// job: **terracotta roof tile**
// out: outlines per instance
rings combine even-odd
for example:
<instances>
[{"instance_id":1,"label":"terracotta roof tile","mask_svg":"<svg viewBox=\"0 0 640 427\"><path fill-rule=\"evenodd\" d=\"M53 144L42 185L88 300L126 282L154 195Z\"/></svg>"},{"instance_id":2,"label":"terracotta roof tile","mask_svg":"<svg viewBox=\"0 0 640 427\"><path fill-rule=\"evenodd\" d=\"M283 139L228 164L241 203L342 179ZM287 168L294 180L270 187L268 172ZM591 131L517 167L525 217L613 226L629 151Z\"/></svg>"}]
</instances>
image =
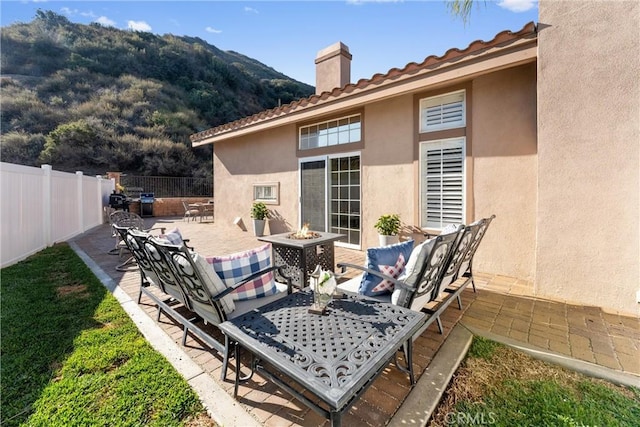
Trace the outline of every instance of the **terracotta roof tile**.
<instances>
[{"instance_id":1,"label":"terracotta roof tile","mask_svg":"<svg viewBox=\"0 0 640 427\"><path fill-rule=\"evenodd\" d=\"M316 104L323 101L352 93L355 89L364 89L371 85L379 85L383 83L449 62L459 59L466 56L522 38L536 34L537 30L535 22L529 22L521 30L514 32L507 30L500 32L490 41L477 40L471 43L464 49L450 48L443 56L429 55L422 63L410 62L402 68L392 68L386 74L378 73L367 79L363 78L354 83L350 83L341 88L336 88L298 100L282 106L267 110L189 136L192 142L198 142L213 136L242 128L249 125L271 118L287 114Z\"/></svg>"}]
</instances>

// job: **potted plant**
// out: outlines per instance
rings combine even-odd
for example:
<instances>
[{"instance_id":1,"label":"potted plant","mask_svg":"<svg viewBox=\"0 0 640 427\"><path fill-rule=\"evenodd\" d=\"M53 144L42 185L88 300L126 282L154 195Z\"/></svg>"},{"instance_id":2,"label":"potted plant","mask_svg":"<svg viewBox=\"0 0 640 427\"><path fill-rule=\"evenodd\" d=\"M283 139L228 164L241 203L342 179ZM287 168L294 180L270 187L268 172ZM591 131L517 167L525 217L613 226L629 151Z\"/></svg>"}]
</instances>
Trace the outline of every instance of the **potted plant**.
<instances>
[{"instance_id":1,"label":"potted plant","mask_svg":"<svg viewBox=\"0 0 640 427\"><path fill-rule=\"evenodd\" d=\"M379 234L379 241L381 246L385 246L399 242L399 238L398 234L401 226L400 218L398 214L382 214L374 225Z\"/></svg>"},{"instance_id":2,"label":"potted plant","mask_svg":"<svg viewBox=\"0 0 640 427\"><path fill-rule=\"evenodd\" d=\"M254 234L259 237L264 235L264 231L266 220L269 212L267 206L262 202L254 202L251 209L251 217L253 220Z\"/></svg>"}]
</instances>

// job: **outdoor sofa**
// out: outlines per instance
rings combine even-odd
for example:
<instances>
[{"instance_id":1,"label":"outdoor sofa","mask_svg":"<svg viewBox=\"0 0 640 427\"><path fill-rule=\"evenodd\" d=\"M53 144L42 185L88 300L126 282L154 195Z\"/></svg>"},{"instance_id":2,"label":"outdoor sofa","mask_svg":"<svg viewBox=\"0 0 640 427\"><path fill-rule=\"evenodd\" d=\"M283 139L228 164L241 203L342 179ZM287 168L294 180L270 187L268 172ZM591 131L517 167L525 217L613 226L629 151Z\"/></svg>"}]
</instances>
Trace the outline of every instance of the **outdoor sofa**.
<instances>
[{"instance_id":1,"label":"outdoor sofa","mask_svg":"<svg viewBox=\"0 0 640 427\"><path fill-rule=\"evenodd\" d=\"M221 334L213 334L204 329L207 324L216 327L222 322L231 319L290 294L292 290L291 280L285 276L278 266L271 265L270 259L263 255L271 250L270 245L223 257L204 257L180 242L173 243L165 237L150 235L134 228L125 229L115 226L119 233L124 233L126 243L138 263L140 274L140 291L138 297L139 304L143 294L152 299L158 308L158 320L163 312L183 326L182 345L186 344L187 335L189 331L223 356L223 365L221 379L225 380L228 364L230 342L226 339L220 339ZM214 269L211 259L229 267L226 271L228 277L221 277ZM275 281L274 270L279 270L279 277L285 279L284 283ZM243 297L239 299L234 298L234 291ZM247 277L246 272L248 268L254 271ZM237 272L242 278L234 277Z\"/></svg>"},{"instance_id":2,"label":"outdoor sofa","mask_svg":"<svg viewBox=\"0 0 640 427\"><path fill-rule=\"evenodd\" d=\"M418 336L435 320L441 334L443 330L440 315L455 298L462 310L461 292L471 283L475 293L476 289L473 276L473 257L495 214L468 225L454 225L445 229L442 234L427 240L413 247L413 240L381 248L372 248L367 251L367 266L362 266L346 263L337 263L343 274L350 268L364 272L336 286L339 291L346 294L364 294L371 298L386 301L429 314L425 324L415 336ZM386 268L387 272L400 274L385 274L376 262L383 256L391 256L389 264L398 263L397 259L403 256L408 258L403 268ZM385 287L384 283L388 284L387 289L379 289ZM378 293L372 292L378 289Z\"/></svg>"}]
</instances>

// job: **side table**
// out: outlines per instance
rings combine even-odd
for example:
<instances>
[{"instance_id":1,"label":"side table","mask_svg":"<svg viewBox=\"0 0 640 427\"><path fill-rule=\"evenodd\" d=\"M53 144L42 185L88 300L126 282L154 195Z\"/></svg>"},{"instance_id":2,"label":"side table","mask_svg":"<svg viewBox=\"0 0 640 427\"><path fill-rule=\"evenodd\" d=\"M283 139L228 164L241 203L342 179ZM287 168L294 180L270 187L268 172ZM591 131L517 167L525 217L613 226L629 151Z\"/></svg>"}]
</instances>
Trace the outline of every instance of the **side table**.
<instances>
[{"instance_id":1,"label":"side table","mask_svg":"<svg viewBox=\"0 0 640 427\"><path fill-rule=\"evenodd\" d=\"M291 279L293 285L302 288L308 286L308 280L316 265L320 265L323 269L333 271L335 268L334 249L334 242L341 240L346 239L346 235L324 232L316 232L319 237L300 239L291 237L292 233L289 232L272 235L259 237L258 240L271 243L273 251L273 263L277 265L285 265L284 271Z\"/></svg>"}]
</instances>

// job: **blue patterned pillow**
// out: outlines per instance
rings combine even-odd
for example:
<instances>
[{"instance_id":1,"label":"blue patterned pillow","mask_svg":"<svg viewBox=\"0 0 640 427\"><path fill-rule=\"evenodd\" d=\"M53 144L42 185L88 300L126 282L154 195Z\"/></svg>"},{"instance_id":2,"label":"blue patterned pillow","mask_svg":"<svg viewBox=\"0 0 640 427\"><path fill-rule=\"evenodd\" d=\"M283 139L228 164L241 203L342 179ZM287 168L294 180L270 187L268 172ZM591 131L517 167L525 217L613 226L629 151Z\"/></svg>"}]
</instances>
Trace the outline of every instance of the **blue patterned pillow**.
<instances>
[{"instance_id":1,"label":"blue patterned pillow","mask_svg":"<svg viewBox=\"0 0 640 427\"><path fill-rule=\"evenodd\" d=\"M413 239L405 242L383 247L369 248L367 251L367 257L365 266L371 270L378 271L396 278L400 276L404 270L404 267L410 256L413 248L414 243ZM385 280L377 276L365 272L362 278L358 293L367 296L372 296L384 294L393 291L393 283Z\"/></svg>"}]
</instances>

